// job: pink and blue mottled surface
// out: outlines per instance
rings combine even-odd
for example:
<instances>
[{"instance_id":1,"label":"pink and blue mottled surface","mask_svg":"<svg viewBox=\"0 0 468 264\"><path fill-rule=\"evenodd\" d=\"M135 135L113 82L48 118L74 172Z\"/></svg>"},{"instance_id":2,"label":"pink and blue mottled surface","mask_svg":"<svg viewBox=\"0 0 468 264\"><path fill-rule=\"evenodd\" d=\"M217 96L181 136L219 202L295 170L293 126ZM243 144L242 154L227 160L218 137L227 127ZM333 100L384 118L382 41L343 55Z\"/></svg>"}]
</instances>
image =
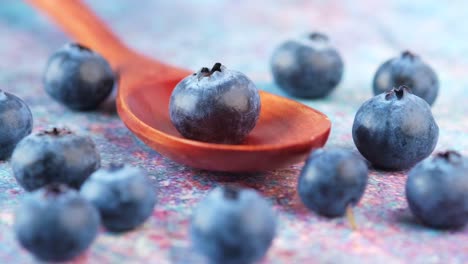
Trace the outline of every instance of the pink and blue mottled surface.
<instances>
[{"instance_id":1,"label":"pink and blue mottled surface","mask_svg":"<svg viewBox=\"0 0 468 264\"><path fill-rule=\"evenodd\" d=\"M296 194L296 180L302 164L270 172L239 175L201 171L176 164L147 147L133 136L109 107L97 112L81 113L71 112L50 99L43 91L41 77L48 56L69 39L56 27L21 1L2 0L0 4L0 88L20 95L31 107L35 120L35 131L50 124L61 124L91 135L99 147L104 165L114 162L124 162L143 167L159 187L159 202L151 219L138 230L119 236L102 233L87 253L75 263L204 263L203 259L191 251L187 233L192 208L212 187L222 184L237 184L257 189L271 201L280 218L277 238L262 263L468 263L468 228L457 232L436 231L420 226L410 215L404 195L405 173L371 172L368 189L355 211L360 230L353 233L343 219L327 220L308 212L301 204ZM343 55L346 67L343 81L336 91L324 101L301 101L326 113L334 123L328 145L355 149L351 136L351 126L355 112L362 102L371 96L371 81L378 64L407 48L419 54L434 67L441 81L440 95L433 107L433 113L440 127L440 137L437 150L455 149L468 156L468 33L466 12L468 3L460 1L302 1L239 0L235 1L204 0L176 1L89 1L88 2L129 45L149 55L182 67L195 70L219 60L231 68L241 70L253 79L260 88L283 95L274 85L269 70L269 57L274 47L284 39L312 30L327 32ZM23 192L14 179L7 161L0 164L0 263L30 263L35 261L16 244L12 231L13 212Z\"/></svg>"}]
</instances>

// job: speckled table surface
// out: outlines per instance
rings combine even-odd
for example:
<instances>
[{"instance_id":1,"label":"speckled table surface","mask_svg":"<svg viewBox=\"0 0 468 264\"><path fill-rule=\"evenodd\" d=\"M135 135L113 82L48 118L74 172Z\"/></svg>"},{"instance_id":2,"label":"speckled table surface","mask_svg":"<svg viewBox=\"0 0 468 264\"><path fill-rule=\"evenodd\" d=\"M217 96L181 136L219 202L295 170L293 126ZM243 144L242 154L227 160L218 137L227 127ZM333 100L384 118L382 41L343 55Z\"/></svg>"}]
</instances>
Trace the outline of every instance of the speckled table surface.
<instances>
[{"instance_id":1,"label":"speckled table surface","mask_svg":"<svg viewBox=\"0 0 468 264\"><path fill-rule=\"evenodd\" d=\"M159 202L151 219L138 230L119 236L102 233L87 253L74 262L79 263L204 263L202 258L191 251L187 228L193 206L213 187L222 184L236 184L256 188L271 201L280 218L277 238L262 263L468 263L468 228L457 232L436 231L418 225L408 210L404 195L405 172L395 173L372 171L366 193L355 211L360 230L354 233L342 219L327 220L307 211L301 204L296 194L296 182L301 164L275 171L238 175L201 171L180 165L163 157L136 139L123 124L110 106L95 112L83 113L72 112L51 100L43 91L41 77L48 56L69 39L47 19L21 1L1 0L0 8L0 88L22 97L31 107L35 120L35 131L50 124L61 124L91 135L99 147L104 165L114 162L126 162L144 168L159 188ZM466 11L468 7L467 1L369 1L271 1L263 0L247 1L183 0L165 1L88 1L89 5L131 46L153 57L193 70L220 60L229 67L243 71L255 81L261 89L284 95L272 82L268 61L274 47L284 39L312 30L327 32L343 55L346 70L342 83L330 97L317 101L300 101L326 113L333 122L332 132L327 146L341 146L355 150L351 137L351 127L354 115L360 104L371 96L371 79L378 65L404 49L412 50L433 66L439 76L441 84L440 96L433 107L433 113L440 127L440 136L437 150L455 149L468 156L468 36ZM14 180L8 161L0 164L0 263L32 263L34 259L19 247L12 232L13 212L23 192Z\"/></svg>"}]
</instances>

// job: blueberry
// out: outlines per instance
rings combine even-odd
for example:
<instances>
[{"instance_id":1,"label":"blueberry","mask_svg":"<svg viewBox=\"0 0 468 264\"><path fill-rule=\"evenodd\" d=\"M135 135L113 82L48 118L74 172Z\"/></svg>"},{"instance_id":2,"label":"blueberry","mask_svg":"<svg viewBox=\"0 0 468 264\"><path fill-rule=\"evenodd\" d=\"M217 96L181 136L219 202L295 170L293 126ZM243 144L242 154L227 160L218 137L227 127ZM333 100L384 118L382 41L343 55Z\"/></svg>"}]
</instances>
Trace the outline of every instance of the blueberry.
<instances>
[{"instance_id":1,"label":"blueberry","mask_svg":"<svg viewBox=\"0 0 468 264\"><path fill-rule=\"evenodd\" d=\"M100 165L100 157L94 143L90 137L76 134L65 128L52 128L29 135L19 142L12 155L11 164L14 175L17 181L25 190L30 191L34 190L54 182L67 184L71 187L78 189L82 184Z\"/></svg>"},{"instance_id":2,"label":"blueberry","mask_svg":"<svg viewBox=\"0 0 468 264\"><path fill-rule=\"evenodd\" d=\"M351 152L343 149L334 148L332 149L320 149L313 151L307 160L301 172L298 182L298 193L304 205L311 210L320 215L328 217L339 217L345 215L348 206L354 206L362 197L367 184L368 174L368 170L366 165L363 160Z\"/></svg>"},{"instance_id":3,"label":"blueberry","mask_svg":"<svg viewBox=\"0 0 468 264\"><path fill-rule=\"evenodd\" d=\"M373 90L375 95L389 91L394 87L398 87L404 85L410 87L412 93L424 99L428 104L432 105L437 97L439 88L439 84L437 76L431 67L414 54L408 51L405 51L398 57L388 60L379 67L373 79Z\"/></svg>"},{"instance_id":4,"label":"blueberry","mask_svg":"<svg viewBox=\"0 0 468 264\"><path fill-rule=\"evenodd\" d=\"M52 55L48 62L44 77L45 91L54 99L73 110L90 110L95 109L108 97L112 90L115 80L115 76L109 64L102 56L82 45L74 43L69 43Z\"/></svg>"},{"instance_id":5,"label":"blueberry","mask_svg":"<svg viewBox=\"0 0 468 264\"><path fill-rule=\"evenodd\" d=\"M217 62L210 71L208 68L203 68L196 73L185 78L177 84L170 98L170 117L172 122L181 135L187 138L205 142L218 143L234 144L242 142L244 139L254 127L259 117L261 104L259 95L256 87L252 81L241 72L229 70Z\"/></svg>"},{"instance_id":6,"label":"blueberry","mask_svg":"<svg viewBox=\"0 0 468 264\"><path fill-rule=\"evenodd\" d=\"M192 219L190 231L194 248L206 256L212 263L235 264L243 264L252 263L262 258L266 253L272 242L275 235L276 223L276 217L268 202L255 191L250 189L241 189L233 187L218 187L213 190L202 200L194 211Z\"/></svg>"},{"instance_id":7,"label":"blueberry","mask_svg":"<svg viewBox=\"0 0 468 264\"><path fill-rule=\"evenodd\" d=\"M100 222L99 215L96 209L87 201L78 194L75 190L67 188L65 185L60 185L52 184L30 193L25 194L21 203L16 212L14 228L17 239L21 245L38 259L43 261L60 262L69 260L81 254L91 245L98 233Z\"/></svg>"},{"instance_id":8,"label":"blueberry","mask_svg":"<svg viewBox=\"0 0 468 264\"><path fill-rule=\"evenodd\" d=\"M23 138L32 132L33 118L30 110L23 100L12 94L0 90L0 160L4 160L9 158L18 142Z\"/></svg>"},{"instance_id":9,"label":"blueberry","mask_svg":"<svg viewBox=\"0 0 468 264\"><path fill-rule=\"evenodd\" d=\"M460 228L468 223L468 159L453 151L440 153L423 161L415 166L409 173L406 185L406 195L409 206L413 214L423 223L428 226L436 228L451 229Z\"/></svg>"},{"instance_id":10,"label":"blueberry","mask_svg":"<svg viewBox=\"0 0 468 264\"><path fill-rule=\"evenodd\" d=\"M82 195L92 203L99 210L103 224L107 230L114 232L126 231L134 228L141 224L152 214L156 201L156 193L153 186L146 175L139 168L121 165L113 164L107 169L101 169L92 174L89 179L85 182L80 191Z\"/></svg>"},{"instance_id":11,"label":"blueberry","mask_svg":"<svg viewBox=\"0 0 468 264\"><path fill-rule=\"evenodd\" d=\"M356 114L352 130L353 139L356 146L360 153L376 167L388 170L401 170L410 168L418 162L429 156L434 149L438 140L439 129L432 115L430 107L423 99L410 93L406 87L402 86L376 96L368 100L361 106Z\"/></svg>"},{"instance_id":12,"label":"blueberry","mask_svg":"<svg viewBox=\"0 0 468 264\"><path fill-rule=\"evenodd\" d=\"M313 33L299 39L286 41L279 46L274 52L271 59L271 68L275 82L279 87L292 96L304 98L323 98L332 92L342 79L344 65L341 57L337 50L332 45L326 35L319 33Z\"/></svg>"}]
</instances>

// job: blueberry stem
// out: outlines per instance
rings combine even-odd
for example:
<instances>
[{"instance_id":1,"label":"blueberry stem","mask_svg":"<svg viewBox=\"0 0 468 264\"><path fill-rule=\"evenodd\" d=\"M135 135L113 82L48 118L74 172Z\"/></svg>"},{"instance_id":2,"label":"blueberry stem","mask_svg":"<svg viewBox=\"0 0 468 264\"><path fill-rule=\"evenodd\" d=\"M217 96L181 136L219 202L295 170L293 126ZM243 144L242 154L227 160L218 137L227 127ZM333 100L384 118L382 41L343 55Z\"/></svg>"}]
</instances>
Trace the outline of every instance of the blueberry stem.
<instances>
[{"instance_id":1,"label":"blueberry stem","mask_svg":"<svg viewBox=\"0 0 468 264\"><path fill-rule=\"evenodd\" d=\"M48 196L57 196L62 193L66 191L67 187L65 185L57 183L51 183L44 188L46 188L45 195Z\"/></svg>"},{"instance_id":2,"label":"blueberry stem","mask_svg":"<svg viewBox=\"0 0 468 264\"><path fill-rule=\"evenodd\" d=\"M309 34L309 38L312 40L318 41L317 40L323 41L327 41L328 39L328 38L325 34L317 32L312 32L314 33Z\"/></svg>"},{"instance_id":3,"label":"blueberry stem","mask_svg":"<svg viewBox=\"0 0 468 264\"><path fill-rule=\"evenodd\" d=\"M218 62L214 64L211 70L209 68L205 67L201 68L201 69L198 74L198 78L207 77L211 76L213 73L217 71L220 72L222 71L222 64Z\"/></svg>"},{"instance_id":4,"label":"blueberry stem","mask_svg":"<svg viewBox=\"0 0 468 264\"><path fill-rule=\"evenodd\" d=\"M65 128L61 128L53 127L52 129L48 129L43 131L38 134L41 135L47 135L56 136L60 136L68 134L72 134L73 133L69 130Z\"/></svg>"},{"instance_id":5,"label":"blueberry stem","mask_svg":"<svg viewBox=\"0 0 468 264\"><path fill-rule=\"evenodd\" d=\"M415 54L408 50L407 50L403 52L402 53L401 57L406 58L413 59L417 57Z\"/></svg>"},{"instance_id":6,"label":"blueberry stem","mask_svg":"<svg viewBox=\"0 0 468 264\"><path fill-rule=\"evenodd\" d=\"M401 99L403 97L406 87L407 86L401 86L398 88L396 88L394 92L398 99Z\"/></svg>"},{"instance_id":7,"label":"blueberry stem","mask_svg":"<svg viewBox=\"0 0 468 264\"><path fill-rule=\"evenodd\" d=\"M87 51L91 52L91 49L86 46L83 45L79 43L72 43L71 45L78 48L79 50L83 51Z\"/></svg>"},{"instance_id":8,"label":"blueberry stem","mask_svg":"<svg viewBox=\"0 0 468 264\"><path fill-rule=\"evenodd\" d=\"M402 99L405 93L405 91L407 91L410 89L407 86L403 85L397 88L394 88L386 93L385 99L386 98L388 100L394 95L396 96L398 100Z\"/></svg>"},{"instance_id":9,"label":"blueberry stem","mask_svg":"<svg viewBox=\"0 0 468 264\"><path fill-rule=\"evenodd\" d=\"M222 64L218 62L214 64L210 72L210 74L212 74L216 71L217 71L221 72L221 68Z\"/></svg>"},{"instance_id":10,"label":"blueberry stem","mask_svg":"<svg viewBox=\"0 0 468 264\"><path fill-rule=\"evenodd\" d=\"M453 163L457 162L461 159L462 155L461 154L457 152L452 150L447 150L449 151L440 152L436 154L438 158L439 157L442 158L449 162Z\"/></svg>"},{"instance_id":11,"label":"blueberry stem","mask_svg":"<svg viewBox=\"0 0 468 264\"><path fill-rule=\"evenodd\" d=\"M235 187L230 186L226 186L225 188L224 186L224 197L227 199L232 200L236 200L238 198L239 194L239 189Z\"/></svg>"},{"instance_id":12,"label":"blueberry stem","mask_svg":"<svg viewBox=\"0 0 468 264\"><path fill-rule=\"evenodd\" d=\"M352 204L349 204L346 209L346 218L348 221L350 225L352 230L354 231L358 230L358 225L357 227L356 221L354 215L353 209L351 205Z\"/></svg>"}]
</instances>

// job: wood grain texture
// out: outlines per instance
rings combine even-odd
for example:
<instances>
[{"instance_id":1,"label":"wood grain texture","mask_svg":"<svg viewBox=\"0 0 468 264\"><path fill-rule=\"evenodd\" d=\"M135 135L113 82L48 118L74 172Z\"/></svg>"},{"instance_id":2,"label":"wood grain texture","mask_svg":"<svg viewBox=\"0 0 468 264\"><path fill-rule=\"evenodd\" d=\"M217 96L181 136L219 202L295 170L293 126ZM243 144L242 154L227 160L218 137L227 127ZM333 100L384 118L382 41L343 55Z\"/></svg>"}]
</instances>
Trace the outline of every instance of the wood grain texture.
<instances>
[{"instance_id":1,"label":"wood grain texture","mask_svg":"<svg viewBox=\"0 0 468 264\"><path fill-rule=\"evenodd\" d=\"M260 91L262 107L259 122L243 143L239 145L211 144L185 139L174 128L169 118L168 109L170 95L178 81L191 73L187 70L179 69L141 55L129 49L84 5L78 0L72 1L28 0L33 5L53 18L62 28L79 42L94 49L108 59L119 75L119 89L117 99L117 107L119 115L128 128L145 143L160 153L180 163L202 169L233 172L246 171L260 171L280 168L303 161L313 148L322 147L326 142L330 133L331 123L323 113L292 100L266 92Z\"/></svg>"}]
</instances>

